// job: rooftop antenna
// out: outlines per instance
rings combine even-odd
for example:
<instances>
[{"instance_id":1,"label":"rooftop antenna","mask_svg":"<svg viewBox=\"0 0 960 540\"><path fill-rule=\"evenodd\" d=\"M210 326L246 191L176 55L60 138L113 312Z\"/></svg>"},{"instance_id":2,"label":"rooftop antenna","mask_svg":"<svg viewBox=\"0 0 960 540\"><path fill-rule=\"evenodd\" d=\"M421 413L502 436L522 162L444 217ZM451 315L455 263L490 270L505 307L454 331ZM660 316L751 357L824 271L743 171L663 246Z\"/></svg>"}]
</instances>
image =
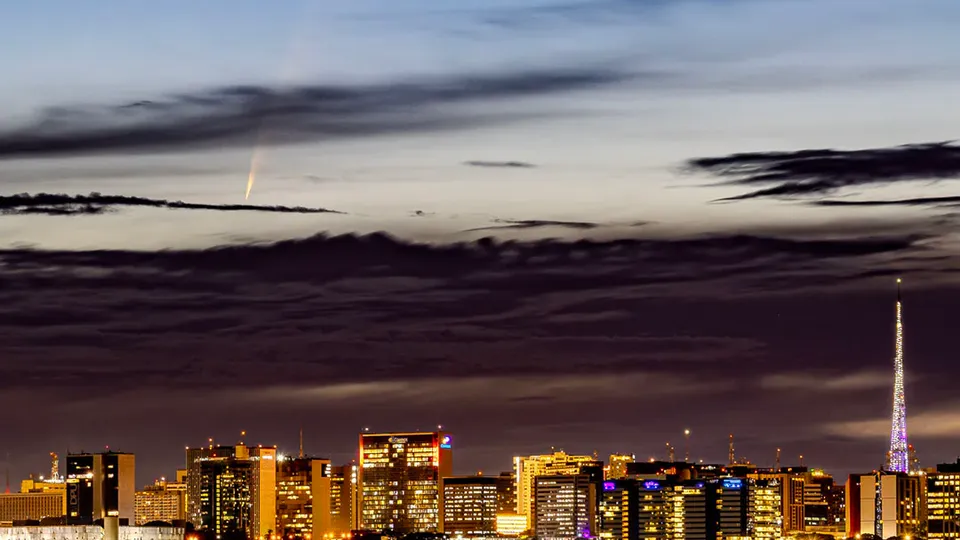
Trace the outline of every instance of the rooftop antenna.
<instances>
[{"instance_id":1,"label":"rooftop antenna","mask_svg":"<svg viewBox=\"0 0 960 540\"><path fill-rule=\"evenodd\" d=\"M7 465L5 472L5 492L6 494L10 494L10 490L9 471L9 465Z\"/></svg>"},{"instance_id":2,"label":"rooftop antenna","mask_svg":"<svg viewBox=\"0 0 960 540\"><path fill-rule=\"evenodd\" d=\"M804 463L804 457L801 453L801 455L799 455L799 466L802 467L804 466L803 461Z\"/></svg>"},{"instance_id":3,"label":"rooftop antenna","mask_svg":"<svg viewBox=\"0 0 960 540\"><path fill-rule=\"evenodd\" d=\"M685 463L690 461L690 437L691 433L689 428L684 430L685 444L685 454L684 461Z\"/></svg>"},{"instance_id":4,"label":"rooftop antenna","mask_svg":"<svg viewBox=\"0 0 960 540\"><path fill-rule=\"evenodd\" d=\"M50 455L51 461L51 481L56 482L60 480L59 469L59 458L57 453L51 451Z\"/></svg>"},{"instance_id":5,"label":"rooftop antenna","mask_svg":"<svg viewBox=\"0 0 960 540\"><path fill-rule=\"evenodd\" d=\"M729 465L735 465L736 463L735 451L734 440L734 435L731 433L729 436L729 450L728 461Z\"/></svg>"},{"instance_id":6,"label":"rooftop antenna","mask_svg":"<svg viewBox=\"0 0 960 540\"><path fill-rule=\"evenodd\" d=\"M776 452L776 463L775 472L779 473L781 470L781 449L777 447Z\"/></svg>"},{"instance_id":7,"label":"rooftop antenna","mask_svg":"<svg viewBox=\"0 0 960 540\"><path fill-rule=\"evenodd\" d=\"M301 425L299 435L300 436L299 441L299 455L298 457L302 459L304 456L303 435L303 429Z\"/></svg>"},{"instance_id":8,"label":"rooftop antenna","mask_svg":"<svg viewBox=\"0 0 960 540\"><path fill-rule=\"evenodd\" d=\"M672 463L675 462L675 454L674 447L668 442L667 441L666 446L668 454L668 462Z\"/></svg>"}]
</instances>

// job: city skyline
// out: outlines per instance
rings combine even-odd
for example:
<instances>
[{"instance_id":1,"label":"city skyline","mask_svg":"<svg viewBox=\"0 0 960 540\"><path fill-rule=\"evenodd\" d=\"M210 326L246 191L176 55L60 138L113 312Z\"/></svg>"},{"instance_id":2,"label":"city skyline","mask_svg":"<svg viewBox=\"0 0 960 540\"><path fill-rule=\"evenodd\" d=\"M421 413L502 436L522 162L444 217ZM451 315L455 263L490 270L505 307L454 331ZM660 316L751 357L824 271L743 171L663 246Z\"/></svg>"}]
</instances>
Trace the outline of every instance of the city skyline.
<instances>
[{"instance_id":1,"label":"city skyline","mask_svg":"<svg viewBox=\"0 0 960 540\"><path fill-rule=\"evenodd\" d=\"M461 0L448 7L424 0L291 1L272 7L251 0L138 4L106 0L95 5L53 0L15 4L1 18L4 116L0 126L0 470L15 478L44 471L47 452L105 447L135 451L148 478L171 475L179 451L210 438L232 442L242 430L293 455L303 427L305 447L345 463L358 430L448 426L458 437L457 471L499 471L516 455L536 454L554 446L580 453L663 455L669 442L684 456L688 428L691 460L725 461L729 433L735 433L737 452L760 465L800 460L840 474L881 467L891 442L891 364L897 354L893 280L902 275L907 306L902 352L910 440L922 464L952 462L960 448L953 314L960 302L959 149L956 140L960 70L956 0L844 2L832 0Z\"/></svg>"}]
</instances>

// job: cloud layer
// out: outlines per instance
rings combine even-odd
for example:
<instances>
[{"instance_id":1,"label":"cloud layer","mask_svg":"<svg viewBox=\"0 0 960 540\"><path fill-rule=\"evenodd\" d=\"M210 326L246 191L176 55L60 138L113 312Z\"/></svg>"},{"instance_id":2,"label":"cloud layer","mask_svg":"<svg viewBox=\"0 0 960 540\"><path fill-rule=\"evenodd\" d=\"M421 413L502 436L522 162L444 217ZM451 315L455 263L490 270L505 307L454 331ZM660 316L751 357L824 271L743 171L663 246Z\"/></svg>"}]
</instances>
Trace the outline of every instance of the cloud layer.
<instances>
[{"instance_id":1,"label":"cloud layer","mask_svg":"<svg viewBox=\"0 0 960 540\"><path fill-rule=\"evenodd\" d=\"M687 163L691 169L730 179L727 184L739 186L764 186L766 187L721 200L730 201L764 198L816 197L853 187L886 185L901 182L953 179L960 177L960 147L948 142L856 150L804 150L788 152L763 152L741 153L718 157L694 158Z\"/></svg>"},{"instance_id":2,"label":"cloud layer","mask_svg":"<svg viewBox=\"0 0 960 540\"><path fill-rule=\"evenodd\" d=\"M121 207L147 207L173 209L221 211L251 211L260 212L314 214L319 213L341 213L334 210L319 208L233 204L209 204L162 200L130 196L104 195L97 193L86 195L40 194L21 194L9 196L0 196L0 215L24 215L37 214L57 216L69 216L99 214Z\"/></svg>"},{"instance_id":3,"label":"cloud layer","mask_svg":"<svg viewBox=\"0 0 960 540\"><path fill-rule=\"evenodd\" d=\"M0 131L0 157L36 157L70 154L103 154L125 152L193 149L208 145L299 142L403 132L460 129L492 120L502 122L512 119L492 113L477 115L454 107L472 103L564 93L624 81L627 75L603 70L559 69L548 71L443 78L365 86L306 86L291 88L229 87L107 107L58 107L49 109L36 123L19 128Z\"/></svg>"},{"instance_id":4,"label":"cloud layer","mask_svg":"<svg viewBox=\"0 0 960 540\"><path fill-rule=\"evenodd\" d=\"M0 363L0 421L23 440L48 441L72 432L71 448L104 444L139 451L155 430L173 430L186 439L150 444L143 461L173 465L183 446L210 435L211 426L251 430L263 442L291 441L302 424L324 449L344 447L344 460L362 422L388 429L414 429L438 422L454 426L464 450L457 458L478 466L507 467L511 454L550 445L595 444L600 448L658 452L683 417L696 435L698 456L723 457L727 433L736 432L744 451L762 457L770 445L797 446L757 427L770 425L771 409L793 437L810 437L802 452L829 467L817 419L843 411L849 421L873 417L888 407L877 368L889 359L892 274L911 269L913 281L956 266L952 261L915 262L927 249L918 237L893 237L817 240L746 235L580 241L500 242L490 239L458 244L413 243L380 235L317 236L262 245L227 245L205 250L123 251L50 251L12 248L0 252ZM927 295L928 307L909 307L911 370L926 371L917 361L950 322L939 313L960 299L959 290L944 288ZM25 389L42 385L52 397L37 404L33 414L52 419L38 435L35 421L17 412ZM623 419L598 418L593 406L598 403L645 418L643 433L623 432ZM831 385L831 399L810 401L819 384L804 373L852 374ZM671 399L675 416L645 414ZM954 392L950 386L926 392L927 399ZM506 413L519 417L506 431L500 420ZM509 447L491 442L493 433L509 438ZM236 406L252 411L237 425ZM325 410L322 428L318 428L314 410ZM691 395L724 405L707 408ZM134 418L158 419L145 429ZM817 324L816 341L802 329ZM855 401L845 401L850 388L860 391ZM135 426L118 435L112 425ZM563 416L554 426L541 419Z\"/></svg>"}]
</instances>

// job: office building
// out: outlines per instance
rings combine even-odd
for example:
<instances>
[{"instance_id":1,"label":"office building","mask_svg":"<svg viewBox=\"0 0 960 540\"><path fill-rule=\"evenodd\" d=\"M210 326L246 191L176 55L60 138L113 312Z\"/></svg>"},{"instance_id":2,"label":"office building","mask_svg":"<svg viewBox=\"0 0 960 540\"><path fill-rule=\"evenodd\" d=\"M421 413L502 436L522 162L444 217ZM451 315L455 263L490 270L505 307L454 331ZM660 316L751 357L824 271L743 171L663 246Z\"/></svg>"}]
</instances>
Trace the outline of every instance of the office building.
<instances>
[{"instance_id":1,"label":"office building","mask_svg":"<svg viewBox=\"0 0 960 540\"><path fill-rule=\"evenodd\" d=\"M278 458L277 464L276 513L277 519L276 532L286 537L292 535L299 538L322 537L333 532L331 505L331 478L332 468L329 460L305 457L293 458Z\"/></svg>"},{"instance_id":2,"label":"office building","mask_svg":"<svg viewBox=\"0 0 960 540\"><path fill-rule=\"evenodd\" d=\"M782 538L783 521L782 488L776 479L767 480L751 480L748 484L748 536L754 540L778 540Z\"/></svg>"},{"instance_id":3,"label":"office building","mask_svg":"<svg viewBox=\"0 0 960 540\"><path fill-rule=\"evenodd\" d=\"M602 488L599 494L599 504L597 530L597 536L602 539L617 540L635 540L639 538L638 527L640 523L638 515L639 508L638 501L639 486L638 481L622 479L620 480L605 480L602 484Z\"/></svg>"},{"instance_id":4,"label":"office building","mask_svg":"<svg viewBox=\"0 0 960 540\"><path fill-rule=\"evenodd\" d=\"M197 513L194 523L198 528L209 530L219 535L231 532L243 532L251 539L266 538L276 527L276 473L276 447L248 447L242 444L231 447L221 446L187 450L187 476L188 508L195 508Z\"/></svg>"},{"instance_id":5,"label":"office building","mask_svg":"<svg viewBox=\"0 0 960 540\"><path fill-rule=\"evenodd\" d=\"M202 463L209 459L220 459L236 457L236 446L223 446L210 444L206 447L186 448L186 455L187 512L189 521L199 528L202 522L201 502L202 484L200 474Z\"/></svg>"},{"instance_id":6,"label":"office building","mask_svg":"<svg viewBox=\"0 0 960 540\"><path fill-rule=\"evenodd\" d=\"M596 535L597 483L587 473L573 475L541 475L536 477L534 482L534 528L537 538L541 540L568 540L578 538L590 538Z\"/></svg>"},{"instance_id":7,"label":"office building","mask_svg":"<svg viewBox=\"0 0 960 540\"><path fill-rule=\"evenodd\" d=\"M707 538L723 538L746 537L748 528L748 486L744 479L737 478L709 479L705 485L707 489Z\"/></svg>"},{"instance_id":8,"label":"office building","mask_svg":"<svg viewBox=\"0 0 960 540\"><path fill-rule=\"evenodd\" d=\"M783 468L778 472L757 471L746 474L748 478L756 480L774 480L781 488L781 510L783 518L782 534L786 535L797 532L803 532L806 526L804 496L806 483L810 475L808 470L803 467L794 467L790 468Z\"/></svg>"},{"instance_id":9,"label":"office building","mask_svg":"<svg viewBox=\"0 0 960 540\"><path fill-rule=\"evenodd\" d=\"M666 537L666 506L665 497L668 486L663 480L647 479L638 481L638 538L642 540L659 540Z\"/></svg>"},{"instance_id":10,"label":"office building","mask_svg":"<svg viewBox=\"0 0 960 540\"><path fill-rule=\"evenodd\" d=\"M878 472L860 476L859 496L860 534L874 533L882 538L908 535L915 536L925 523L926 512L925 489L925 480L923 476L904 473Z\"/></svg>"},{"instance_id":11,"label":"office building","mask_svg":"<svg viewBox=\"0 0 960 540\"><path fill-rule=\"evenodd\" d=\"M600 467L602 477L602 464L591 456L568 455L562 450L546 455L538 455L514 458L514 470L516 481L517 513L528 517L533 516L535 479L539 476L565 475L577 475L583 473L587 467L592 468Z\"/></svg>"},{"instance_id":12,"label":"office building","mask_svg":"<svg viewBox=\"0 0 960 540\"><path fill-rule=\"evenodd\" d=\"M672 485L664 487L664 503L665 531L663 537L668 540L707 540L708 529L707 492L705 483L701 481L687 482L677 485Z\"/></svg>"},{"instance_id":13,"label":"office building","mask_svg":"<svg viewBox=\"0 0 960 540\"><path fill-rule=\"evenodd\" d=\"M498 514L515 514L517 509L516 477L514 472L501 472L497 479L497 507Z\"/></svg>"},{"instance_id":14,"label":"office building","mask_svg":"<svg viewBox=\"0 0 960 540\"><path fill-rule=\"evenodd\" d=\"M938 464L935 473L930 473L927 477L927 530L929 539L960 539L960 459L955 463Z\"/></svg>"},{"instance_id":15,"label":"office building","mask_svg":"<svg viewBox=\"0 0 960 540\"><path fill-rule=\"evenodd\" d=\"M860 524L861 526L861 510L860 506L861 500L860 481L863 475L859 474L850 474L846 483L844 492L845 504L845 530L847 538L854 538L861 535Z\"/></svg>"},{"instance_id":16,"label":"office building","mask_svg":"<svg viewBox=\"0 0 960 540\"><path fill-rule=\"evenodd\" d=\"M141 525L158 521L173 523L186 520L186 485L178 482L168 482L164 479L159 479L153 484L135 493L135 525Z\"/></svg>"},{"instance_id":17,"label":"office building","mask_svg":"<svg viewBox=\"0 0 960 540\"><path fill-rule=\"evenodd\" d=\"M440 478L452 476L452 437L448 433L436 432L386 433L377 434L365 433L360 434L359 492L361 529L377 531L389 531L400 534L418 532L439 532L442 527L440 499Z\"/></svg>"},{"instance_id":18,"label":"office building","mask_svg":"<svg viewBox=\"0 0 960 540\"><path fill-rule=\"evenodd\" d=\"M106 452L93 454L68 454L66 468L66 478L67 524L88 525L107 517L118 517L122 523L133 523L135 519L135 456L129 453Z\"/></svg>"},{"instance_id":19,"label":"office building","mask_svg":"<svg viewBox=\"0 0 960 540\"><path fill-rule=\"evenodd\" d=\"M442 500L443 533L454 538L491 538L497 536L498 485L499 477L470 476L468 477L447 477L442 480L443 491Z\"/></svg>"},{"instance_id":20,"label":"office building","mask_svg":"<svg viewBox=\"0 0 960 540\"><path fill-rule=\"evenodd\" d=\"M498 514L496 518L496 523L497 533L499 537L516 538L528 531L529 527L527 516L520 515L512 512L513 513Z\"/></svg>"},{"instance_id":21,"label":"office building","mask_svg":"<svg viewBox=\"0 0 960 540\"><path fill-rule=\"evenodd\" d=\"M64 515L65 498L63 492L34 492L32 493L12 493L0 494L0 525L11 524L16 521L37 520L60 517Z\"/></svg>"},{"instance_id":22,"label":"office building","mask_svg":"<svg viewBox=\"0 0 960 540\"><path fill-rule=\"evenodd\" d=\"M607 465L605 469L605 480L614 480L626 478L628 475L628 464L636 461L634 455L620 454L611 454Z\"/></svg>"},{"instance_id":23,"label":"office building","mask_svg":"<svg viewBox=\"0 0 960 540\"><path fill-rule=\"evenodd\" d=\"M332 467L330 481L331 529L333 536L341 536L359 528L358 517L359 502L357 485L358 475L358 466L354 463Z\"/></svg>"}]
</instances>

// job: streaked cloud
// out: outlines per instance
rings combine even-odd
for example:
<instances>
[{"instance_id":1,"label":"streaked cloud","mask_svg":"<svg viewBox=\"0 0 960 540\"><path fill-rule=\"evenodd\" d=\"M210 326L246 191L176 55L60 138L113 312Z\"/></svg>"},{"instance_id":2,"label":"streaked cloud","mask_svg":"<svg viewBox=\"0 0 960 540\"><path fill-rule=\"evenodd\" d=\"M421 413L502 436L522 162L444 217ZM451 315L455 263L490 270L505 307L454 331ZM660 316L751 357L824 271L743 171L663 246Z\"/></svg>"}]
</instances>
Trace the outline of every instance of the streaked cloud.
<instances>
[{"instance_id":1,"label":"streaked cloud","mask_svg":"<svg viewBox=\"0 0 960 540\"><path fill-rule=\"evenodd\" d=\"M321 208L237 204L209 204L162 200L130 196L106 195L95 193L83 195L50 194L44 193L0 196L0 215L28 215L35 214L55 216L70 216L99 214L114 210L120 207L147 207L171 209L221 211L249 211L258 212L312 214L321 213L343 213L338 211Z\"/></svg>"},{"instance_id":2,"label":"streaked cloud","mask_svg":"<svg viewBox=\"0 0 960 540\"><path fill-rule=\"evenodd\" d=\"M762 377L759 384L761 388L779 391L789 391L794 390L806 392L849 392L878 389L892 386L892 380L889 372L879 371L861 371L852 373L846 372L824 372L818 373L800 372L772 374Z\"/></svg>"}]
</instances>

